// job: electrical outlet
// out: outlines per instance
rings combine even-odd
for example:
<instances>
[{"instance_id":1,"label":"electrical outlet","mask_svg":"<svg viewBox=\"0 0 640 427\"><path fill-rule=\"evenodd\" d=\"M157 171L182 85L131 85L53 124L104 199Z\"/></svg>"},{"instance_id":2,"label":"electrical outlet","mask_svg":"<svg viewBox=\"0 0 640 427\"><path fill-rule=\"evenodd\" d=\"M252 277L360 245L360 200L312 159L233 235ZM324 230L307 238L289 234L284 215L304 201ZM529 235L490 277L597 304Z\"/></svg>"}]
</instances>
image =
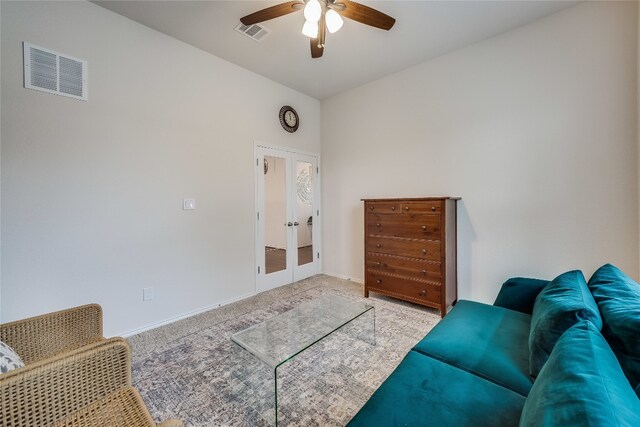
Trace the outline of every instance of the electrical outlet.
<instances>
[{"instance_id":1,"label":"electrical outlet","mask_svg":"<svg viewBox=\"0 0 640 427\"><path fill-rule=\"evenodd\" d=\"M143 288L143 301L148 301L153 300L154 296L154 291L153 287L147 287Z\"/></svg>"},{"instance_id":2,"label":"electrical outlet","mask_svg":"<svg viewBox=\"0 0 640 427\"><path fill-rule=\"evenodd\" d=\"M187 199L183 199L183 210L196 210L195 199L189 198Z\"/></svg>"}]
</instances>

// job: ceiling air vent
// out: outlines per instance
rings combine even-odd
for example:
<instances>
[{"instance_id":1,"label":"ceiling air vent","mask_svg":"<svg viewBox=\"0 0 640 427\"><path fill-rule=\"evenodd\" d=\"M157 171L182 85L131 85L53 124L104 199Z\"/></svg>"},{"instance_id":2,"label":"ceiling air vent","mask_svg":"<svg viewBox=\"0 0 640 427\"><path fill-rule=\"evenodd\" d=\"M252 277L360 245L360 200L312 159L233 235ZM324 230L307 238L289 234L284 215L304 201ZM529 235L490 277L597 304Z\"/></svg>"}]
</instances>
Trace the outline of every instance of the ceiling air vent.
<instances>
[{"instance_id":1,"label":"ceiling air vent","mask_svg":"<svg viewBox=\"0 0 640 427\"><path fill-rule=\"evenodd\" d=\"M257 24L250 25L248 26L241 23L235 27L235 30L258 42L262 41L265 37L271 33L271 31L265 27Z\"/></svg>"},{"instance_id":2,"label":"ceiling air vent","mask_svg":"<svg viewBox=\"0 0 640 427\"><path fill-rule=\"evenodd\" d=\"M87 61L78 59L24 42L23 46L24 58L24 87L27 88L82 100L88 100L87 85Z\"/></svg>"}]
</instances>

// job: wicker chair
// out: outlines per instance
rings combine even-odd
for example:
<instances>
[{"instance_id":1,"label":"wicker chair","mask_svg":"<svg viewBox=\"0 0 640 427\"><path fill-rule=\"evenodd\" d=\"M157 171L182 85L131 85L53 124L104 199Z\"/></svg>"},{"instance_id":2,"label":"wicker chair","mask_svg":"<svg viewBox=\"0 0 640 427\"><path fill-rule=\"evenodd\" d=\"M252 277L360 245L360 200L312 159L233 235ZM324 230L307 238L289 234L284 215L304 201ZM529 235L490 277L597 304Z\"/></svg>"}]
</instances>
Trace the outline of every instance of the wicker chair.
<instances>
[{"instance_id":1,"label":"wicker chair","mask_svg":"<svg viewBox=\"0 0 640 427\"><path fill-rule=\"evenodd\" d=\"M8 323L0 324L0 340L11 346L21 358L26 365L72 350L82 347L88 344L104 340L102 326L103 320L101 307L95 303Z\"/></svg>"},{"instance_id":2,"label":"wicker chair","mask_svg":"<svg viewBox=\"0 0 640 427\"><path fill-rule=\"evenodd\" d=\"M131 349L123 338L103 339L102 334L102 311L98 305L90 305L0 325L0 338L13 347L25 362L25 367L0 375L0 427L47 426L156 426L138 392L131 385ZM179 420L169 420L159 425L165 427L184 426Z\"/></svg>"}]
</instances>

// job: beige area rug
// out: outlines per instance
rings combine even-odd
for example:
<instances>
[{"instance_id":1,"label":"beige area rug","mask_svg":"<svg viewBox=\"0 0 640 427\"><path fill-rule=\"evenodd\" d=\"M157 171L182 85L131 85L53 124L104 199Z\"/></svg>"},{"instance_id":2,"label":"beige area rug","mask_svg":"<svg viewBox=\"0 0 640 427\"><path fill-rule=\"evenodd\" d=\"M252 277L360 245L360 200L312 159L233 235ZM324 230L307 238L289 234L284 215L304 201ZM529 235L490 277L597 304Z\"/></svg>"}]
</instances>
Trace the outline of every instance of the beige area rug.
<instances>
[{"instance_id":1,"label":"beige area rug","mask_svg":"<svg viewBox=\"0 0 640 427\"><path fill-rule=\"evenodd\" d=\"M436 310L372 294L369 299L362 298L362 285L328 276L319 275L129 338L133 353L133 379L156 421L179 417L189 426L238 426L249 427L269 425L273 418L273 372L230 340L232 334L327 293L331 293L368 303L375 307L376 329L376 346L357 338L357 332L341 329L303 352L279 368L279 426L343 426L349 421L400 362L405 355L441 318Z\"/></svg>"}]
</instances>

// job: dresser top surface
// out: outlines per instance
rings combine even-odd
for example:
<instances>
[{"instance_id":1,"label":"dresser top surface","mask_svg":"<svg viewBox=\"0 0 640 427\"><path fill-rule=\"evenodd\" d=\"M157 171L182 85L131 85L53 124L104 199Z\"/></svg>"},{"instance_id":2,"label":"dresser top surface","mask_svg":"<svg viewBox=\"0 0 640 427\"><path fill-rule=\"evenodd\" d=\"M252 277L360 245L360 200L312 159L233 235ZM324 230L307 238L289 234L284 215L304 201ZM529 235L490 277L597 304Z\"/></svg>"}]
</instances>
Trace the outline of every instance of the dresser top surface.
<instances>
[{"instance_id":1,"label":"dresser top surface","mask_svg":"<svg viewBox=\"0 0 640 427\"><path fill-rule=\"evenodd\" d=\"M429 197L407 198L371 198L361 199L361 201L368 202L375 202L396 201L429 201L450 200L454 200L456 201L461 199L461 197L441 196L439 197Z\"/></svg>"}]
</instances>

